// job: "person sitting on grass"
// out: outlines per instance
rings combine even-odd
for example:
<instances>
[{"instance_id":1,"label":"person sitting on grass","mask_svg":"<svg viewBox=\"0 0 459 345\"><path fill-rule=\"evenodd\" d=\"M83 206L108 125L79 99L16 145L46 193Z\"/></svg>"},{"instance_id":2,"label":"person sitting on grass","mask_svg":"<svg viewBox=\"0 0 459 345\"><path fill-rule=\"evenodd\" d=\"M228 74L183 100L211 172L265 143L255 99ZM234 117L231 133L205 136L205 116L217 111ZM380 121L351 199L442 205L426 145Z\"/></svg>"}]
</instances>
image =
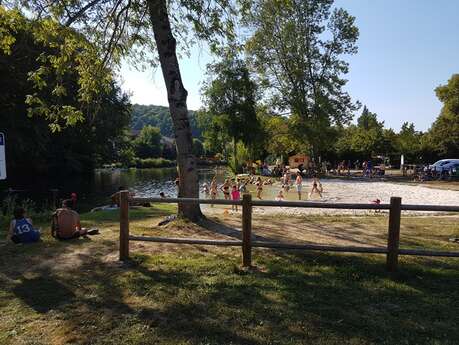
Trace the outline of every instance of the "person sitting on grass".
<instances>
[{"instance_id":1,"label":"person sitting on grass","mask_svg":"<svg viewBox=\"0 0 459 345\"><path fill-rule=\"evenodd\" d=\"M32 222L30 218L26 218L25 214L25 210L22 208L16 208L14 211L14 219L11 221L9 229L8 238L12 240L15 244L24 243L29 243L36 242L40 240L40 229L34 229Z\"/></svg>"},{"instance_id":2,"label":"person sitting on grass","mask_svg":"<svg viewBox=\"0 0 459 345\"><path fill-rule=\"evenodd\" d=\"M96 229L90 229L82 228L80 222L80 217L78 213L70 208L71 200L64 200L62 204L62 208L58 209L53 215L52 228L52 236L58 239L63 240L73 239L82 236L98 234L100 230Z\"/></svg>"}]
</instances>

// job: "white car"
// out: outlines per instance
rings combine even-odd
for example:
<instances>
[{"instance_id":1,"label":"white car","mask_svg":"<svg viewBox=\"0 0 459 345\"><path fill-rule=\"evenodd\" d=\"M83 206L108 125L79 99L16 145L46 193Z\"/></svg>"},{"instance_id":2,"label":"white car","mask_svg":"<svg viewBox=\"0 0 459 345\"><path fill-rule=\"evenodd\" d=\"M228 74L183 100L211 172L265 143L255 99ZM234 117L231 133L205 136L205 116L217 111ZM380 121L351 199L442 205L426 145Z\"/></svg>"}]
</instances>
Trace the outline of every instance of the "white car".
<instances>
[{"instance_id":1,"label":"white car","mask_svg":"<svg viewBox=\"0 0 459 345\"><path fill-rule=\"evenodd\" d=\"M431 168L429 169L435 170L435 171L440 173L444 171L448 171L453 168L458 164L459 164L459 159L442 159L429 166Z\"/></svg>"}]
</instances>

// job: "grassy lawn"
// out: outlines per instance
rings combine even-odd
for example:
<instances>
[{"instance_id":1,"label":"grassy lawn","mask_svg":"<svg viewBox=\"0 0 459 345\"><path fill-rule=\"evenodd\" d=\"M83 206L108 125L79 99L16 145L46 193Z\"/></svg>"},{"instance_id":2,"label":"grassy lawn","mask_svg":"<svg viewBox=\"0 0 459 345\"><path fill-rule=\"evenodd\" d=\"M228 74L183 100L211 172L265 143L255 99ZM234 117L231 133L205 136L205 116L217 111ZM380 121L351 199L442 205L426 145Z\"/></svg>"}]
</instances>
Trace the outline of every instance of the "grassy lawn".
<instances>
[{"instance_id":1,"label":"grassy lawn","mask_svg":"<svg viewBox=\"0 0 459 345\"><path fill-rule=\"evenodd\" d=\"M117 212L110 211L83 215L84 225L100 227L101 235L69 242L58 242L46 235L41 243L25 246L0 246L0 344L356 344L459 344L459 260L402 257L398 274L391 276L385 272L385 256L330 254L292 251L254 250L253 259L256 268L250 272L240 269L241 253L239 248L163 245L138 242L131 242L132 262L125 266L117 262ZM458 218L444 217L407 217L402 220L402 234L406 233L405 247L425 246L459 251L459 245L446 242L448 237L459 234ZM131 229L133 233L167 236L225 237L222 233L213 236L211 228L178 221L163 227L155 226L160 218L174 211L171 206L131 211ZM384 216L335 217L308 217L310 229L320 229L319 225L344 232L362 224L383 237L387 221ZM276 237L269 229L262 233L262 219L253 219L260 235ZM264 219L271 224L280 219Z\"/></svg>"}]
</instances>

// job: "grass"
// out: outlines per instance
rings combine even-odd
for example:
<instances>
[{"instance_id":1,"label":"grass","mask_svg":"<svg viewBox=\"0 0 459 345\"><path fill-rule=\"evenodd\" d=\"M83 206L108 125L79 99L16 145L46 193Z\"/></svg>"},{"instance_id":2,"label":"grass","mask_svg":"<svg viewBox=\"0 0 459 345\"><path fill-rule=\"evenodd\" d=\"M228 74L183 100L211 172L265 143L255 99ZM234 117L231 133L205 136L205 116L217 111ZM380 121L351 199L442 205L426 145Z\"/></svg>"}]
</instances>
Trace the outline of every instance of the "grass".
<instances>
[{"instance_id":1,"label":"grass","mask_svg":"<svg viewBox=\"0 0 459 345\"><path fill-rule=\"evenodd\" d=\"M459 337L459 289L459 261L455 259L434 259L402 257L398 274L390 275L385 272L384 256L325 254L290 251L254 250L253 258L256 269L247 271L240 268L241 254L239 248L163 245L135 242L131 243L132 262L127 265L117 263L117 212L110 211L82 215L84 225L101 227L102 235L68 242L56 242L46 234L42 243L25 246L8 245L0 248L0 344L351 344L457 344ZM167 205L156 208L132 210L131 215L131 232L166 236L209 235L209 230L180 220L163 228L156 226L158 220L175 210ZM457 218L439 217L408 217L401 220L405 230L411 237L406 246L444 247L441 238L458 231ZM312 227L320 223L333 228L339 224L347 225L350 230L359 222L374 228L383 227L386 221L383 217L316 217L308 219Z\"/></svg>"}]
</instances>

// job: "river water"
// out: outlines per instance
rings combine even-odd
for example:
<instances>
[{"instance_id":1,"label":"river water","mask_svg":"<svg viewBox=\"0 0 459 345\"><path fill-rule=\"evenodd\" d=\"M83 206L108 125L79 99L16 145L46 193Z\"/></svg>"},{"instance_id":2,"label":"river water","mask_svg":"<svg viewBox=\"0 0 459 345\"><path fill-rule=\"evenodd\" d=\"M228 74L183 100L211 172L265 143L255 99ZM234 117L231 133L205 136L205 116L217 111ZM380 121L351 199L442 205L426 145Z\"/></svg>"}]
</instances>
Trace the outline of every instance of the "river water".
<instances>
[{"instance_id":1,"label":"river water","mask_svg":"<svg viewBox=\"0 0 459 345\"><path fill-rule=\"evenodd\" d=\"M136 196L152 197L157 196L162 192L171 197L176 195L175 180L177 176L176 168L161 168L159 169L98 169L88 174L52 177L37 176L35 177L11 176L5 181L0 181L0 194L2 199L9 195L14 196L21 200L29 199L34 201L38 207L49 206L55 202L58 204L60 200L70 198L70 193L76 193L78 197L78 209L83 212L94 207L108 204L110 195L115 192L122 186L136 193ZM228 172L226 167L213 167L198 170L200 185L205 182L209 182L214 175L221 184Z\"/></svg>"}]
</instances>

